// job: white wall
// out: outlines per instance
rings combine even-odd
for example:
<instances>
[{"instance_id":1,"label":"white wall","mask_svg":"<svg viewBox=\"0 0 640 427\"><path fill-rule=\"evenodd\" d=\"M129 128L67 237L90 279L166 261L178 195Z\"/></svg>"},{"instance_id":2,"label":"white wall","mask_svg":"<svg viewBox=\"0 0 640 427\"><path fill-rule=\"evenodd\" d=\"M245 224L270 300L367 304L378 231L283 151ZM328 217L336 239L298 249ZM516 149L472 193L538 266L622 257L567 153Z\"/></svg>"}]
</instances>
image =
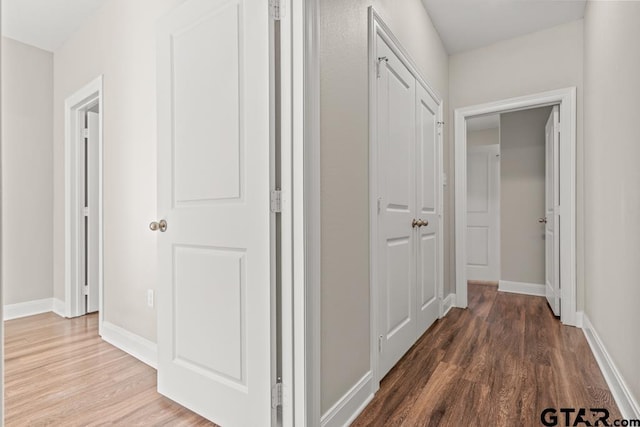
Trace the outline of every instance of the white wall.
<instances>
[{"instance_id":1,"label":"white wall","mask_svg":"<svg viewBox=\"0 0 640 427\"><path fill-rule=\"evenodd\" d=\"M577 287L577 307L582 310L584 298L584 247L585 243L583 231L583 139L582 135L583 77L583 21L579 20L527 35L499 42L492 45L454 55L449 58L449 91L450 121L455 108L468 106L572 86L577 86ZM449 174L450 187L453 187L453 175ZM452 279L448 282L453 288L456 281ZM453 135L450 135L450 145L453 145ZM453 241L448 250L454 251Z\"/></svg>"},{"instance_id":2,"label":"white wall","mask_svg":"<svg viewBox=\"0 0 640 427\"><path fill-rule=\"evenodd\" d=\"M467 132L467 147L472 147L488 145L499 144L500 142L500 133L499 128L493 128L489 129L485 129Z\"/></svg>"},{"instance_id":3,"label":"white wall","mask_svg":"<svg viewBox=\"0 0 640 427\"><path fill-rule=\"evenodd\" d=\"M64 300L64 100L84 85L102 73L104 77L104 314L105 320L152 341L156 340L156 312L146 306L146 291L156 287L156 235L148 229L148 223L156 218L156 94L155 21L181 0L112 0L106 2L99 12L84 24L54 55L54 155L53 159L54 211L54 296Z\"/></svg>"},{"instance_id":4,"label":"white wall","mask_svg":"<svg viewBox=\"0 0 640 427\"><path fill-rule=\"evenodd\" d=\"M545 107L502 114L500 120L500 193L501 280L538 284L545 284L545 225L538 223L538 218L545 216L545 125L550 113L551 107Z\"/></svg>"},{"instance_id":5,"label":"white wall","mask_svg":"<svg viewBox=\"0 0 640 427\"><path fill-rule=\"evenodd\" d=\"M3 299L6 305L53 297L52 271L53 223L51 216L53 205L53 188L51 182L53 164L52 123L53 91L53 55L49 52L3 37L2 42L2 141L3 160L2 165L3 184L2 207L3 229L2 244L4 248L2 267Z\"/></svg>"},{"instance_id":6,"label":"white wall","mask_svg":"<svg viewBox=\"0 0 640 427\"><path fill-rule=\"evenodd\" d=\"M448 85L448 56L420 0L407 0L402 2L359 0L355 1L325 0L320 2L321 126L321 217L322 236L321 271L322 276L321 325L321 412L325 412L341 397L370 369L369 358L369 218L368 177L368 93L367 38L368 30L367 7L372 4L412 56L423 75L444 98L446 108Z\"/></svg>"},{"instance_id":7,"label":"white wall","mask_svg":"<svg viewBox=\"0 0 640 427\"><path fill-rule=\"evenodd\" d=\"M637 282L640 277L640 172L640 141L638 129L640 82L640 50L637 45L640 38L640 2L593 2L589 1L586 9L585 24L585 263L586 297L585 312L634 395L636 402L640 402L640 352L639 315L640 287Z\"/></svg>"}]
</instances>

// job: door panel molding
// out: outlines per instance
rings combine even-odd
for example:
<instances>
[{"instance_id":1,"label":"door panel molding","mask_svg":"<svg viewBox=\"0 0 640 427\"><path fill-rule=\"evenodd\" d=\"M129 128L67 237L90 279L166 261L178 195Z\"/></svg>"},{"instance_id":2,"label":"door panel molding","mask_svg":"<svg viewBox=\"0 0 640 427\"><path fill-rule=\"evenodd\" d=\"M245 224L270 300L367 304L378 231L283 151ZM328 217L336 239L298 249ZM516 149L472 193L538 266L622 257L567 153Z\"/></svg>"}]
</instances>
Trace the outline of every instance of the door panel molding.
<instances>
[{"instance_id":1,"label":"door panel molding","mask_svg":"<svg viewBox=\"0 0 640 427\"><path fill-rule=\"evenodd\" d=\"M467 170L467 138L466 119L475 116L508 112L553 105L558 105L560 112L560 177L559 214L564 224L560 239L560 258L562 262L560 266L561 300L561 322L568 325L577 326L576 289L576 150L577 115L576 86L561 89L455 109L454 115L455 193L455 230L467 230ZM466 241L466 233L455 232L455 257L456 307L467 308Z\"/></svg>"}]
</instances>

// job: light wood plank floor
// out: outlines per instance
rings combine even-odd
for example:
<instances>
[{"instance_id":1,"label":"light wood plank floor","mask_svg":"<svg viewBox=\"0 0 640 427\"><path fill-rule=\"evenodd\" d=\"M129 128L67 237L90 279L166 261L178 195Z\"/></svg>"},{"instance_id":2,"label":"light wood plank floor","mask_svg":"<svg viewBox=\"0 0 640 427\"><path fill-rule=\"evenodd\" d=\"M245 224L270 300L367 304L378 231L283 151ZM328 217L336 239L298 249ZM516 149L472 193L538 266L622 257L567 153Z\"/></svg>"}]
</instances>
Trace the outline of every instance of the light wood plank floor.
<instances>
[{"instance_id":1,"label":"light wood plank floor","mask_svg":"<svg viewBox=\"0 0 640 427\"><path fill-rule=\"evenodd\" d=\"M156 392L156 371L134 358L100 339L97 330L97 314L71 319L64 319L52 313L5 321L5 426L84 426L103 425L126 426L213 426L210 422L166 398Z\"/></svg>"},{"instance_id":2,"label":"light wood plank floor","mask_svg":"<svg viewBox=\"0 0 640 427\"><path fill-rule=\"evenodd\" d=\"M495 285L470 284L468 288L468 310L454 309L444 318L433 325L408 352L383 380L378 393L352 426L491 426L499 427L540 426L540 412L547 407L564 408L608 408L613 420L621 417L581 329L561 325L551 312L544 298L498 292Z\"/></svg>"}]
</instances>

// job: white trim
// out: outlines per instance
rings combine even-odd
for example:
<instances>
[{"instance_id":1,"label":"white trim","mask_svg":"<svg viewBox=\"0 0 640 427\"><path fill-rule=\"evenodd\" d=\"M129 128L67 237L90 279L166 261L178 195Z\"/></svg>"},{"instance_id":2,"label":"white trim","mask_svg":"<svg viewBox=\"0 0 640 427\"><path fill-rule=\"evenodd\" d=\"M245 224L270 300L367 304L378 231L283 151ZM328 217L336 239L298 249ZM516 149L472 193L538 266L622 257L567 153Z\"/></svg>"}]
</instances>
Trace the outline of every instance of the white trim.
<instances>
[{"instance_id":1,"label":"white trim","mask_svg":"<svg viewBox=\"0 0 640 427\"><path fill-rule=\"evenodd\" d=\"M352 386L350 390L337 401L326 413L322 415L320 423L321 427L341 427L350 425L374 397L374 393L371 391L373 379L372 371L368 371L363 377Z\"/></svg>"},{"instance_id":2,"label":"white trim","mask_svg":"<svg viewBox=\"0 0 640 427\"><path fill-rule=\"evenodd\" d=\"M560 158L566 162L561 167L561 200L560 215L565 217L571 225L566 233L562 233L560 245L561 258L563 262L561 269L562 294L561 299L561 322L568 325L576 325L576 173L576 87L562 89L456 109L454 113L455 187L455 265L457 305L462 308L467 308L466 249L466 209L466 119L473 116L506 112L559 104L561 125Z\"/></svg>"},{"instance_id":3,"label":"white trim","mask_svg":"<svg viewBox=\"0 0 640 427\"><path fill-rule=\"evenodd\" d=\"M55 298L53 298L52 308L52 312L61 317L65 317L65 302L62 300Z\"/></svg>"},{"instance_id":4,"label":"white trim","mask_svg":"<svg viewBox=\"0 0 640 427\"><path fill-rule=\"evenodd\" d=\"M576 324L575 326L579 328L583 328L584 322L584 312L580 311L576 313Z\"/></svg>"},{"instance_id":5,"label":"white trim","mask_svg":"<svg viewBox=\"0 0 640 427\"><path fill-rule=\"evenodd\" d=\"M300 122L299 113L303 112L303 144L297 143L294 147L303 147L302 178L303 185L295 185L300 182L300 175L294 175L294 188L303 189L304 193L301 198L298 192L294 194L294 203L303 202L303 212L296 217L303 218L303 231L296 236L298 229L294 230L294 239L302 238L304 270L304 287L302 296L294 294L296 325L304 325L304 328L296 329L294 338L300 347L295 347L295 425L306 425L312 427L320 425L321 415L321 223L321 170L320 139L320 76L319 33L320 23L319 0L306 0L302 9L297 8L298 2L293 2L292 11L302 14L303 28L298 27L299 21L294 23L294 38L302 29L304 43L301 47L302 56L297 48L294 53L294 97L299 100L294 109L294 127ZM294 172L296 170L299 157L295 155ZM294 252L294 258L299 256L300 248ZM299 409L299 405L304 405L304 413ZM299 134L295 133L294 140L299 140ZM296 274L295 281L299 284L300 278ZM300 299L304 300L304 306L300 307ZM302 60L302 69L298 62ZM300 211L296 210L294 217Z\"/></svg>"},{"instance_id":6,"label":"white trim","mask_svg":"<svg viewBox=\"0 0 640 427\"><path fill-rule=\"evenodd\" d=\"M103 118L104 114L103 105L103 76L100 75L65 100L65 219L65 268L64 272L65 294L65 308L64 313L66 317L74 317L85 314L80 302L79 268L76 253L78 233L78 225L81 215L76 202L78 195L79 187L75 185L78 172L78 162L76 146L80 129L77 122L77 118L79 111L98 101L99 114L98 161L99 165L98 180L98 220L99 224L98 243L99 310L98 321L99 334L102 330L103 316Z\"/></svg>"},{"instance_id":7,"label":"white trim","mask_svg":"<svg viewBox=\"0 0 640 427\"><path fill-rule=\"evenodd\" d=\"M498 290L502 292L521 294L537 296L545 296L545 284L538 284L522 282L511 281L503 280L499 280Z\"/></svg>"},{"instance_id":8,"label":"white trim","mask_svg":"<svg viewBox=\"0 0 640 427\"><path fill-rule=\"evenodd\" d=\"M107 321L103 321L102 328L100 335L103 340L150 366L157 370L157 344L122 328Z\"/></svg>"},{"instance_id":9,"label":"white trim","mask_svg":"<svg viewBox=\"0 0 640 427\"><path fill-rule=\"evenodd\" d=\"M3 320L10 320L35 315L54 311L54 307L55 301L60 301L53 298L43 298L45 299L33 300L14 304L4 305L3 310Z\"/></svg>"},{"instance_id":10,"label":"white trim","mask_svg":"<svg viewBox=\"0 0 640 427\"><path fill-rule=\"evenodd\" d=\"M448 313L450 309L456 306L456 294L452 293L450 293L443 301L443 313L441 317L445 317Z\"/></svg>"},{"instance_id":11,"label":"white trim","mask_svg":"<svg viewBox=\"0 0 640 427\"><path fill-rule=\"evenodd\" d=\"M583 331L596 360L622 415L626 419L640 419L640 404L634 397L631 391L607 350L603 342L585 313L583 316Z\"/></svg>"},{"instance_id":12,"label":"white trim","mask_svg":"<svg viewBox=\"0 0 640 427\"><path fill-rule=\"evenodd\" d=\"M443 121L443 101L439 94L430 86L402 45L371 5L369 11L368 57L369 61L368 77L369 83L369 233L370 305L370 364L373 376L372 387L372 392L376 392L379 387L380 376L378 372L378 359L379 355L377 346L378 328L378 263L377 249L378 233L378 214L377 209L378 187L377 173L378 169L377 147L376 104L377 95L376 48L376 37L380 36L403 63L419 84L423 86L438 105L438 121ZM442 255L438 261L440 271L437 294L439 299L440 318L444 315L444 305L442 299L444 290L444 219L442 215L444 204L444 190L442 183L444 168L443 154L444 146L443 142L444 128L438 135L439 162L441 166L437 184L440 188L438 201L439 213L438 250Z\"/></svg>"}]
</instances>

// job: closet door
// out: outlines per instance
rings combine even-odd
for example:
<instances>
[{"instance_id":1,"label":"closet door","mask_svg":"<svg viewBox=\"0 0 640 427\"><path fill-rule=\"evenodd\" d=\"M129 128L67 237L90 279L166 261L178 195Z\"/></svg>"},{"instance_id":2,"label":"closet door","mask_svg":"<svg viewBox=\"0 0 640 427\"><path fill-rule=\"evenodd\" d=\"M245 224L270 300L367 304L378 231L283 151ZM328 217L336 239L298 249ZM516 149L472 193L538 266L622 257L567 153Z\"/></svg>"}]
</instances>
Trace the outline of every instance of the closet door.
<instances>
[{"instance_id":1,"label":"closet door","mask_svg":"<svg viewBox=\"0 0 640 427\"><path fill-rule=\"evenodd\" d=\"M416 194L416 218L420 221L415 228L417 236L416 248L417 266L416 294L417 314L417 338L423 334L435 321L439 316L440 308L438 290L438 285L440 278L439 242L440 238L440 208L439 204L441 188L439 184L440 168L440 156L438 120L438 103L419 83L416 87Z\"/></svg>"},{"instance_id":2,"label":"closet door","mask_svg":"<svg viewBox=\"0 0 640 427\"><path fill-rule=\"evenodd\" d=\"M379 211L378 218L378 281L379 378L383 377L411 346L416 341L416 272L415 239L417 235L411 224L415 213L416 174L415 167L415 137L415 78L379 36L376 41L378 58L377 91L377 127Z\"/></svg>"}]
</instances>

